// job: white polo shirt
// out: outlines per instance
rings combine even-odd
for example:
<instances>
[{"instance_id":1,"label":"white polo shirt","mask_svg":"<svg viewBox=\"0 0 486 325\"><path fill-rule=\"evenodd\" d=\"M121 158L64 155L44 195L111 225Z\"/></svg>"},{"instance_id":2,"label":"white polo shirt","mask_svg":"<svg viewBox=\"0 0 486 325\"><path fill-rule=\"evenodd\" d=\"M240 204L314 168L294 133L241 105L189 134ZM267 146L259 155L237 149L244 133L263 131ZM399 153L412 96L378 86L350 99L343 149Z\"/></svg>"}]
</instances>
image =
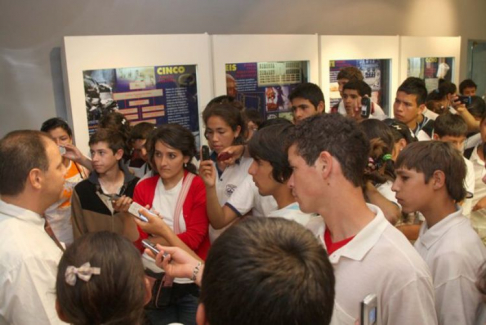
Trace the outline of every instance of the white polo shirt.
<instances>
[{"instance_id":1,"label":"white polo shirt","mask_svg":"<svg viewBox=\"0 0 486 325\"><path fill-rule=\"evenodd\" d=\"M474 167L473 163L469 160L467 158L463 157L464 160L466 165L466 176L464 184L465 186L466 191L472 194L473 194L473 198L466 198L462 206L463 211L463 215L469 218L472 210L472 204L475 193L475 174Z\"/></svg>"},{"instance_id":2,"label":"white polo shirt","mask_svg":"<svg viewBox=\"0 0 486 325\"><path fill-rule=\"evenodd\" d=\"M480 199L486 196L486 184L482 183L482 179L486 173L485 167L485 163L480 159L477 153L477 145L473 150L470 159L473 165L474 171L475 180L474 191L474 196L472 200L472 207L474 207ZM475 211L471 212L470 217L472 226L478 233L483 242L486 243L486 209L482 209Z\"/></svg>"},{"instance_id":3,"label":"white polo shirt","mask_svg":"<svg viewBox=\"0 0 486 325\"><path fill-rule=\"evenodd\" d=\"M301 211L298 203L295 202L281 209L274 211L267 216L270 217L280 217L289 220L294 221L300 224L311 231L316 237L321 233L323 233L324 227L324 222L321 216L315 214L311 214L305 213Z\"/></svg>"},{"instance_id":4,"label":"white polo shirt","mask_svg":"<svg viewBox=\"0 0 486 325\"><path fill-rule=\"evenodd\" d=\"M334 310L331 324L341 325L346 324L353 325L360 316L360 302L369 294L376 294L378 299L378 309L377 314L378 324L397 325L422 324L420 325L437 324L434 302L434 294L432 280L427 266L403 234L389 223L385 218L382 211L374 205L368 204L369 209L376 214L375 218L348 243L333 253L329 257L334 269L336 282L335 289L336 294ZM325 248L324 236L323 232L318 236Z\"/></svg>"},{"instance_id":5,"label":"white polo shirt","mask_svg":"<svg viewBox=\"0 0 486 325\"><path fill-rule=\"evenodd\" d=\"M2 244L0 250L0 324L65 324L58 318L55 308L55 302L56 298L55 287L58 264L62 254L60 249L44 230L45 221L39 214L5 202L0 199L0 236Z\"/></svg>"},{"instance_id":6,"label":"white polo shirt","mask_svg":"<svg viewBox=\"0 0 486 325\"><path fill-rule=\"evenodd\" d=\"M217 175L216 184L216 190L219 202L222 207L229 199L238 187L244 180L248 175L248 170L254 159L250 158L242 157L238 162L225 168L221 175ZM230 226L217 230L212 227L213 226L209 226L209 235L211 243L215 241L220 234L226 230Z\"/></svg>"},{"instance_id":7,"label":"white polo shirt","mask_svg":"<svg viewBox=\"0 0 486 325\"><path fill-rule=\"evenodd\" d=\"M486 249L480 239L471 226L470 221L462 215L462 209L459 208L456 212L452 213L429 229L426 220L422 225L415 247L429 267L432 274L435 289L436 301L436 310L440 324L451 325L459 324L463 325L474 324L478 309L484 308L482 297L475 285L480 267L486 260Z\"/></svg>"},{"instance_id":8,"label":"white polo shirt","mask_svg":"<svg viewBox=\"0 0 486 325\"><path fill-rule=\"evenodd\" d=\"M261 196L258 191L258 189L253 180L251 175L247 174L244 180L239 185L225 204L231 208L237 215L242 216L246 215L250 210L252 216L263 217L278 209L277 203L272 195L265 196Z\"/></svg>"}]
</instances>

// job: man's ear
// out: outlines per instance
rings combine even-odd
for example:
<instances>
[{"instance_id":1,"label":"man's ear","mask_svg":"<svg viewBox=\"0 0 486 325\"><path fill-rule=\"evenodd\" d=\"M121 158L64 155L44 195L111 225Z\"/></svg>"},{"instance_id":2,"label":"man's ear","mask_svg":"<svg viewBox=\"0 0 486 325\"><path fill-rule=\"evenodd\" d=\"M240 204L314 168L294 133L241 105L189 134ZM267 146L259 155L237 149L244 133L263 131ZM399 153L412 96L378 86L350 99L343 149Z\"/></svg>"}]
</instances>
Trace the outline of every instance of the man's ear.
<instances>
[{"instance_id":1,"label":"man's ear","mask_svg":"<svg viewBox=\"0 0 486 325\"><path fill-rule=\"evenodd\" d=\"M317 169L321 174L322 179L327 179L329 176L332 170L333 159L330 153L326 151L322 151L318 157L316 163L316 167Z\"/></svg>"},{"instance_id":2,"label":"man's ear","mask_svg":"<svg viewBox=\"0 0 486 325\"><path fill-rule=\"evenodd\" d=\"M446 177L444 172L440 170L435 170L431 178L431 180L433 183L433 189L436 190L440 189L446 185Z\"/></svg>"},{"instance_id":3,"label":"man's ear","mask_svg":"<svg viewBox=\"0 0 486 325\"><path fill-rule=\"evenodd\" d=\"M118 149L115 154L115 157L117 160L121 160L123 156L124 152L124 150L122 149Z\"/></svg>"},{"instance_id":4,"label":"man's ear","mask_svg":"<svg viewBox=\"0 0 486 325\"><path fill-rule=\"evenodd\" d=\"M37 190L40 190L42 186L42 182L44 177L43 173L40 169L36 168L34 168L29 172L28 176L27 181L30 185L32 187Z\"/></svg>"},{"instance_id":5,"label":"man's ear","mask_svg":"<svg viewBox=\"0 0 486 325\"><path fill-rule=\"evenodd\" d=\"M318 113L322 113L325 112L325 103L324 101L320 101L317 107L317 111Z\"/></svg>"},{"instance_id":6,"label":"man's ear","mask_svg":"<svg viewBox=\"0 0 486 325\"><path fill-rule=\"evenodd\" d=\"M60 320L66 323L70 323L70 322L62 310L62 309L59 303L58 299L56 299L55 306L57 314Z\"/></svg>"},{"instance_id":7,"label":"man's ear","mask_svg":"<svg viewBox=\"0 0 486 325\"><path fill-rule=\"evenodd\" d=\"M209 325L209 322L206 317L205 309L204 304L200 303L199 304L197 310L196 317L196 321L197 325Z\"/></svg>"}]
</instances>

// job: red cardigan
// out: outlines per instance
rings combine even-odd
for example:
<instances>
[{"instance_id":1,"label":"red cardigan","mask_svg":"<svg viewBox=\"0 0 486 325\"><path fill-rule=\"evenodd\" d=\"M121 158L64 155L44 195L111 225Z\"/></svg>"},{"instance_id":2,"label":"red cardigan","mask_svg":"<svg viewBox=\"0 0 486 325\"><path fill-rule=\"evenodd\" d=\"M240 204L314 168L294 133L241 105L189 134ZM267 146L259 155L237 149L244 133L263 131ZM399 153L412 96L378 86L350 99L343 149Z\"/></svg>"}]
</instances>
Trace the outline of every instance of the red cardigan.
<instances>
[{"instance_id":1,"label":"red cardigan","mask_svg":"<svg viewBox=\"0 0 486 325\"><path fill-rule=\"evenodd\" d=\"M197 175L193 180L188 192L187 196L184 202L182 211L186 227L186 232L176 235L203 260L206 258L210 245L208 233L209 221L207 216L206 203L206 190L203 180ZM154 199L155 191L159 176L157 175L141 181L137 184L134 191L133 200L143 206L149 205L151 208ZM138 240L133 244L143 252L143 247L140 242L149 236L139 228L138 229L140 236ZM184 177L188 174L186 170Z\"/></svg>"}]
</instances>

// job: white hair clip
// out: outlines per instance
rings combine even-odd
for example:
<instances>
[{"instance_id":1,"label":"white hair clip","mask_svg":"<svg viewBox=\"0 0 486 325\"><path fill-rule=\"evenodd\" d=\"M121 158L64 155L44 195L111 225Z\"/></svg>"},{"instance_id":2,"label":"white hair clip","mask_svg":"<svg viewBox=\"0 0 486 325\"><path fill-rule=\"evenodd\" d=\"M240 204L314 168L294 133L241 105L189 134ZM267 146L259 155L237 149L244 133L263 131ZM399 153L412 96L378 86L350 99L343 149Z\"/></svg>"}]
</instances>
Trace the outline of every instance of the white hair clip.
<instances>
[{"instance_id":1,"label":"white hair clip","mask_svg":"<svg viewBox=\"0 0 486 325\"><path fill-rule=\"evenodd\" d=\"M99 275L100 273L100 268L98 267L91 267L90 263L86 262L78 268L77 268L73 266L68 266L65 273L65 277L66 283L72 286L76 285L76 279L77 277L86 282L88 282L90 279L92 275Z\"/></svg>"}]
</instances>

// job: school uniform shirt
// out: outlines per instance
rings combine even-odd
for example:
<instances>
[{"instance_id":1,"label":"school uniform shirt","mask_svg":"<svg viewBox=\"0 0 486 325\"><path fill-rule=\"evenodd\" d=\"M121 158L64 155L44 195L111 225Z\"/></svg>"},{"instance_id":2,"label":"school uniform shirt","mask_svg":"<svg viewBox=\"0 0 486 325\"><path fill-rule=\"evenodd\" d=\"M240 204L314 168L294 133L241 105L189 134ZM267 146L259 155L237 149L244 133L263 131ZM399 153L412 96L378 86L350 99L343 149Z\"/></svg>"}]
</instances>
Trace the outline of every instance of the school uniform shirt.
<instances>
[{"instance_id":1,"label":"school uniform shirt","mask_svg":"<svg viewBox=\"0 0 486 325\"><path fill-rule=\"evenodd\" d=\"M473 163L469 160L467 158L463 157L464 161L466 165L466 176L464 184L465 188L467 192L473 195L473 198L465 198L463 203L462 206L463 211L463 215L469 218L472 210L473 205L472 204L475 193L475 174L474 167Z\"/></svg>"},{"instance_id":2,"label":"school uniform shirt","mask_svg":"<svg viewBox=\"0 0 486 325\"><path fill-rule=\"evenodd\" d=\"M474 195L472 199L472 207L474 207L480 199L486 196L486 184L482 183L482 179L486 173L485 167L485 163L478 157L477 151L478 145L473 150L471 154L470 161L472 162L475 176ZM472 211L470 215L471 224L478 234L482 240L486 245L486 209L479 209L481 210Z\"/></svg>"},{"instance_id":3,"label":"school uniform shirt","mask_svg":"<svg viewBox=\"0 0 486 325\"><path fill-rule=\"evenodd\" d=\"M55 287L58 264L62 254L60 249L44 230L45 221L39 214L5 202L0 199L0 236L2 243L0 247L0 325L13 324L65 324L58 318L55 307Z\"/></svg>"},{"instance_id":4,"label":"school uniform shirt","mask_svg":"<svg viewBox=\"0 0 486 325\"><path fill-rule=\"evenodd\" d=\"M243 157L232 165L226 167L222 172L218 170L217 165L216 168L218 173L216 181L216 191L219 202L222 207L225 204L240 185L248 175L248 170L253 161L252 158ZM214 229L211 225L209 228L209 234L211 243L215 241L223 231L224 232L230 225L218 230ZM216 156L214 152L213 156L214 160Z\"/></svg>"},{"instance_id":5,"label":"school uniform shirt","mask_svg":"<svg viewBox=\"0 0 486 325\"><path fill-rule=\"evenodd\" d=\"M432 281L427 265L402 233L389 223L385 218L382 211L376 206L368 204L369 209L375 214L375 218L348 243L331 254L329 258L333 266L336 281L335 290L335 304L331 324L335 325L354 324L360 316L360 303L368 294L376 294L378 301L377 316L378 324L388 325L431 324L437 324L437 318L434 305L434 293ZM319 239L325 248L324 232L320 232Z\"/></svg>"},{"instance_id":6,"label":"school uniform shirt","mask_svg":"<svg viewBox=\"0 0 486 325\"><path fill-rule=\"evenodd\" d=\"M372 111L369 118L374 119L383 120L389 117L384 113L383 109L376 103L374 101L372 104ZM339 103L338 102L337 112L344 116L348 116L345 108L344 103L341 99Z\"/></svg>"},{"instance_id":7,"label":"school uniform shirt","mask_svg":"<svg viewBox=\"0 0 486 325\"><path fill-rule=\"evenodd\" d=\"M435 291L436 301L435 305L440 324L449 325L473 325L475 320L478 310L484 308L482 297L476 287L477 276L481 266L486 260L486 249L478 236L472 228L469 220L462 215L462 209L458 208L456 212L451 214L429 229L426 221L422 224L418 238L414 245L420 255L428 265L432 275Z\"/></svg>"},{"instance_id":8,"label":"school uniform shirt","mask_svg":"<svg viewBox=\"0 0 486 325\"><path fill-rule=\"evenodd\" d=\"M265 196L261 196L258 191L258 189L253 180L251 175L247 175L243 181L239 185L226 203L224 204L232 209L238 216L242 217L251 211L251 216L262 217L266 216L273 211L277 210L277 203L272 195Z\"/></svg>"},{"instance_id":9,"label":"school uniform shirt","mask_svg":"<svg viewBox=\"0 0 486 325\"><path fill-rule=\"evenodd\" d=\"M296 222L308 229L317 237L322 230L323 230L324 222L321 216L314 214L305 213L301 211L298 203L295 202L281 209L271 212L267 217L279 217Z\"/></svg>"}]
</instances>

